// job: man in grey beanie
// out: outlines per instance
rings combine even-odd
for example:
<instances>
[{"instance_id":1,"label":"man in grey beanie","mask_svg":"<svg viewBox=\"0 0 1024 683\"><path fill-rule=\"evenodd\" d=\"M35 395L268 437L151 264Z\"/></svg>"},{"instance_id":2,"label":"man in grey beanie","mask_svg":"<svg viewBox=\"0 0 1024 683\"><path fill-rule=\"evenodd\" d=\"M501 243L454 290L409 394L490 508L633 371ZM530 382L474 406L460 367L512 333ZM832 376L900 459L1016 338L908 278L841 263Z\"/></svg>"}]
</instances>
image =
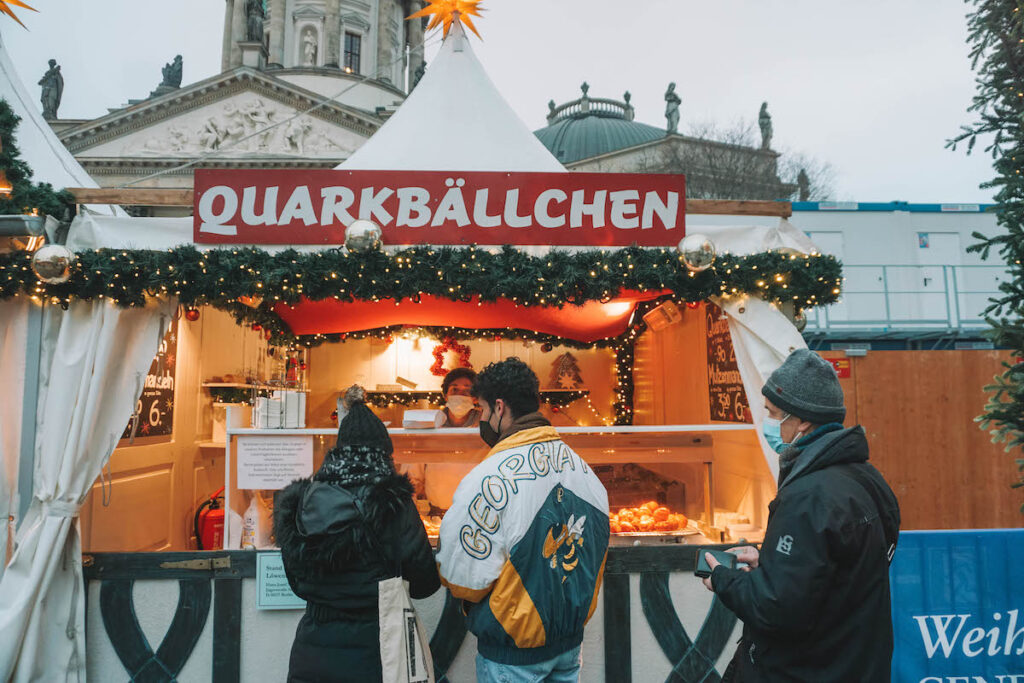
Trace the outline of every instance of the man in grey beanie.
<instances>
[{"instance_id":1,"label":"man in grey beanie","mask_svg":"<svg viewBox=\"0 0 1024 683\"><path fill-rule=\"evenodd\" d=\"M888 567L897 540L900 520L897 500L882 476L868 461L868 447L863 427L843 428L846 413L842 389L832 365L810 350L795 350L761 388L767 413L762 429L765 439L779 454L778 496L770 503L767 529L760 551L752 547L732 549L748 567L732 570L708 558L714 572L703 582L744 622L743 637L723 680L746 681L832 681L889 682L893 642Z\"/></svg>"}]
</instances>

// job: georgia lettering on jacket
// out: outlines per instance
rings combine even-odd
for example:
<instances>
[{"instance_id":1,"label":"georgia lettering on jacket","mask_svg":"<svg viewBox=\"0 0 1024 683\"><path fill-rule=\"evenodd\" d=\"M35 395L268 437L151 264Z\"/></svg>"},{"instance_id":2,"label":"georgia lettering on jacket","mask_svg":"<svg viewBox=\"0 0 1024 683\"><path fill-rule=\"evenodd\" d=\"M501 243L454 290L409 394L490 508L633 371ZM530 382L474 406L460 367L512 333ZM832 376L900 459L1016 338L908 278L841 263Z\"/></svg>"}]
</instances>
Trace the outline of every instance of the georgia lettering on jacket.
<instances>
[{"instance_id":1,"label":"georgia lettering on jacket","mask_svg":"<svg viewBox=\"0 0 1024 683\"><path fill-rule=\"evenodd\" d=\"M920 631L925 654L930 661L937 656L947 659L957 660L982 656L993 657L1007 657L1024 655L1024 621L1018 627L1019 611L1015 609L1004 612L994 612L988 627L974 626L975 614L948 614L913 616ZM919 683L1024 683L1024 672L1015 674L998 674L991 676L968 675L954 676L929 676L921 679Z\"/></svg>"},{"instance_id":2,"label":"georgia lettering on jacket","mask_svg":"<svg viewBox=\"0 0 1024 683\"><path fill-rule=\"evenodd\" d=\"M468 505L467 514L477 527L467 524L460 529L461 546L471 557L481 560L490 556L493 542L487 537L493 535L500 529L501 519L497 513L504 509L512 496L516 496L520 491L518 482L546 477L553 472L560 473L568 466L574 472L578 464L583 472L589 471L585 462L563 443L559 441L550 441L531 445L525 456L515 451L496 465L497 474L488 474L481 479L480 493L476 494Z\"/></svg>"}]
</instances>

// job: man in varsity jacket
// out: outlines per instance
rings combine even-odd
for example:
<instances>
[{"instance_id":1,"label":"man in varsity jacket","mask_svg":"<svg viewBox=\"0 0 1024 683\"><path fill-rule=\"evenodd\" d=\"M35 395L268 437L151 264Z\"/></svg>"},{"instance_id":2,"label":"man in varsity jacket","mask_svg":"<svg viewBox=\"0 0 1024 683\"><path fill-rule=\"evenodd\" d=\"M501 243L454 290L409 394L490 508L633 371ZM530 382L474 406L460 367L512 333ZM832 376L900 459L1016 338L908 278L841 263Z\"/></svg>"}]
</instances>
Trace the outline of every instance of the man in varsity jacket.
<instances>
[{"instance_id":1,"label":"man in varsity jacket","mask_svg":"<svg viewBox=\"0 0 1024 683\"><path fill-rule=\"evenodd\" d=\"M517 357L488 365L477 377L472 391L481 408L480 435L492 450L461 482L441 526L437 558L442 580L454 597L464 600L468 628L478 637L477 679L482 682L503 680L578 681L584 625L595 609L610 537L607 491L587 463L566 445L539 411L539 382L534 372Z\"/></svg>"}]
</instances>

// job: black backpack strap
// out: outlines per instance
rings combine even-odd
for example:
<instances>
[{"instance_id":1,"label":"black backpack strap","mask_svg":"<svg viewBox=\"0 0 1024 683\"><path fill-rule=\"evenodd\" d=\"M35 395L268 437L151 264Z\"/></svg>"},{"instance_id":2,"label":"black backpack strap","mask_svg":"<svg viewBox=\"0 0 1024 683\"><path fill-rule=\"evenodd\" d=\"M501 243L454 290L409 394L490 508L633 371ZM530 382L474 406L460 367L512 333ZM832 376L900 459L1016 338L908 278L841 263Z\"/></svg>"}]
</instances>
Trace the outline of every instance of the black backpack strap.
<instances>
[{"instance_id":1,"label":"black backpack strap","mask_svg":"<svg viewBox=\"0 0 1024 683\"><path fill-rule=\"evenodd\" d=\"M837 468L845 475L856 482L868 493L876 508L885 536L888 562L891 564L898 540L898 527L888 524L885 512L886 508L880 496L878 489L863 470L853 464Z\"/></svg>"}]
</instances>

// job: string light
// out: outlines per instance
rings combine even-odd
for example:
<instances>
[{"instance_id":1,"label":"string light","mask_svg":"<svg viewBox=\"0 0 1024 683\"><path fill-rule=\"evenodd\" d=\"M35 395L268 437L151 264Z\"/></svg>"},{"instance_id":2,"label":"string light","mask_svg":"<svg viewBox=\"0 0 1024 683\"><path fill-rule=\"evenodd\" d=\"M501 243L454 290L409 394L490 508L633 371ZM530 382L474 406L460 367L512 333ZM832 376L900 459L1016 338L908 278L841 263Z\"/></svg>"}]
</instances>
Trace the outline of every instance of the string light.
<instances>
[{"instance_id":1,"label":"string light","mask_svg":"<svg viewBox=\"0 0 1024 683\"><path fill-rule=\"evenodd\" d=\"M308 349L323 343L373 338L386 341L404 328L397 326L336 334L294 335L273 308L279 304L294 306L303 301L421 301L422 295L481 305L503 299L517 307L581 305L593 301L608 301L623 290L652 292L655 298L638 304L636 320L622 335L585 343L518 328L467 329L441 326L416 328L422 335L440 339L518 339L528 343L576 348L609 348L615 353L614 423L632 423L634 344L646 327L639 316L668 297L680 304L700 303L715 295L742 296L753 294L771 302L792 301L807 307L832 304L839 298L843 283L840 264L831 256L769 252L739 257L723 254L717 267L698 273L681 268L675 251L634 247L617 250L552 251L539 258L507 245L500 249L416 246L392 253L376 252L354 256L339 249L300 253L290 249L272 254L256 248L215 249L203 253L191 245L159 251L96 249L79 253L69 281L58 285L42 284L30 268L31 255L20 252L0 254L0 301L21 294L68 305L71 300L109 299L120 307L143 306L152 296L176 296L180 304L194 310L205 304L230 313L239 324L260 326L274 346L297 345ZM403 277L391 278L391 270L401 271Z\"/></svg>"}]
</instances>

